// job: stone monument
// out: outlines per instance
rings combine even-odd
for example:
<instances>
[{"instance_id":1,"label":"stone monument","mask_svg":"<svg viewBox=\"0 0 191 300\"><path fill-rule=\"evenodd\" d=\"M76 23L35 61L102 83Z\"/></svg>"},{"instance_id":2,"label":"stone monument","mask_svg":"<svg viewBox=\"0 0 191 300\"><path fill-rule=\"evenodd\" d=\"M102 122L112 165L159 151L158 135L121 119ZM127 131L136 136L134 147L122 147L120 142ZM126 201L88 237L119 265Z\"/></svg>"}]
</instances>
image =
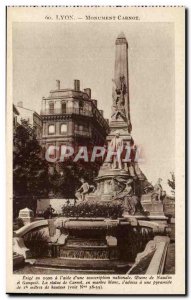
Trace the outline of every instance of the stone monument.
<instances>
[{"instance_id":1,"label":"stone monument","mask_svg":"<svg viewBox=\"0 0 191 300\"><path fill-rule=\"evenodd\" d=\"M126 187L125 183L128 179L132 179L131 183L132 187L132 194L138 196L141 194L140 187L146 178L140 169L138 163L133 159L136 155L136 148L131 134L132 128L130 117L129 88L128 59L128 44L123 32L117 38L115 43L116 47L114 77L113 81L112 100L112 111L110 125L110 132L107 138L107 154L104 162L100 169L99 175L96 179L97 189L94 193L88 196L88 199L98 197L103 201L111 200ZM124 149L126 152L126 157L128 153L129 159L125 159L124 154ZM116 152L116 156L112 154Z\"/></svg>"},{"instance_id":2,"label":"stone monument","mask_svg":"<svg viewBox=\"0 0 191 300\"><path fill-rule=\"evenodd\" d=\"M29 224L32 222L33 222L34 218L34 214L32 210L26 207L26 208L20 210L19 213L19 218L23 220L24 225Z\"/></svg>"},{"instance_id":3,"label":"stone monument","mask_svg":"<svg viewBox=\"0 0 191 300\"><path fill-rule=\"evenodd\" d=\"M137 213L144 214L144 210L141 204L141 199L142 195L149 195L149 202L153 204L152 194L153 196L154 187L150 184L140 168L137 159L137 148L131 135L132 127L130 115L129 83L128 62L128 44L125 36L122 32L117 38L115 44L115 63L112 96L112 111L110 123L110 132L107 138L107 149L104 162L100 169L98 176L96 179L97 187L96 191L86 196L88 200L106 201L121 200L125 206L125 210L124 215L133 215ZM156 198L157 206L160 206L160 216L163 210L162 203L158 203Z\"/></svg>"}]
</instances>

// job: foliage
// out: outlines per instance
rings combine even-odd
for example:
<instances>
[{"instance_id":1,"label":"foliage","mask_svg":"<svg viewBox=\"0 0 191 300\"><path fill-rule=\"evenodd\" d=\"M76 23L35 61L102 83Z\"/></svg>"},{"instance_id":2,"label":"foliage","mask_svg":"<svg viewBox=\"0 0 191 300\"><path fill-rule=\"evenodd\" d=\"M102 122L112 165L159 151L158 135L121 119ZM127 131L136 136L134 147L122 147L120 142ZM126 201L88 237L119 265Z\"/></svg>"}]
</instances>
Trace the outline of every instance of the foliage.
<instances>
[{"instance_id":1,"label":"foliage","mask_svg":"<svg viewBox=\"0 0 191 300\"><path fill-rule=\"evenodd\" d=\"M171 172L171 179L168 179L168 184L171 188L172 190L172 194L175 195L175 176L174 172Z\"/></svg>"},{"instance_id":2,"label":"foliage","mask_svg":"<svg viewBox=\"0 0 191 300\"><path fill-rule=\"evenodd\" d=\"M48 177L48 163L42 157L42 149L36 137L35 128L30 125L27 121L23 120L22 121L21 125L18 125L15 130L13 136L13 183L14 199L17 199L17 202L22 201L22 198L25 198L25 205L34 210L34 204L36 201L37 197L41 197L47 195L48 191L49 182Z\"/></svg>"},{"instance_id":3,"label":"foliage","mask_svg":"<svg viewBox=\"0 0 191 300\"><path fill-rule=\"evenodd\" d=\"M29 248L33 257L41 257L46 256L48 249L48 237L41 231L34 231L29 233L24 236L24 244L25 244L27 248Z\"/></svg>"},{"instance_id":4,"label":"foliage","mask_svg":"<svg viewBox=\"0 0 191 300\"><path fill-rule=\"evenodd\" d=\"M17 221L18 229L24 226L24 224L23 219L19 218L17 218Z\"/></svg>"},{"instance_id":5,"label":"foliage","mask_svg":"<svg viewBox=\"0 0 191 300\"><path fill-rule=\"evenodd\" d=\"M116 219L122 217L123 209L122 205L121 204L107 203L106 204L102 203L90 203L84 202L86 203L81 203L72 206L68 205L62 207L62 212L64 217L77 217L75 218L85 217L89 218L90 217L94 218L96 217L107 218Z\"/></svg>"},{"instance_id":6,"label":"foliage","mask_svg":"<svg viewBox=\"0 0 191 300\"><path fill-rule=\"evenodd\" d=\"M55 173L50 175L50 188L54 196L58 197L71 198L75 198L75 193L77 189L81 186L80 178L83 178L88 181L89 184L93 184L93 179L97 176L98 172L99 166L94 163L85 163L79 162L65 161L67 162L60 163L59 166L59 171L58 173L55 169Z\"/></svg>"},{"instance_id":7,"label":"foliage","mask_svg":"<svg viewBox=\"0 0 191 300\"><path fill-rule=\"evenodd\" d=\"M15 231L19 229L24 226L24 224L23 219L19 218L17 218L13 224L13 231Z\"/></svg>"}]
</instances>

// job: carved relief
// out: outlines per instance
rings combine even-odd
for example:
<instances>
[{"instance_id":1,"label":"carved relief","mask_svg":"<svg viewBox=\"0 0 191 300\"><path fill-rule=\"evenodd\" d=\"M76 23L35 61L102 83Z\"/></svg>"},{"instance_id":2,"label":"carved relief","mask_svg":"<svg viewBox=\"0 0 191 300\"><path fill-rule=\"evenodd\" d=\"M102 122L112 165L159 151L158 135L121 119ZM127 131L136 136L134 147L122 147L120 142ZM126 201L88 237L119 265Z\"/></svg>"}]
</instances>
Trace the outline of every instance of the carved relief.
<instances>
[{"instance_id":1,"label":"carved relief","mask_svg":"<svg viewBox=\"0 0 191 300\"><path fill-rule=\"evenodd\" d=\"M85 259L109 259L109 251L107 250L102 249L98 250L96 249L92 249L86 250L78 248L79 249L68 249L60 248L60 257L67 258Z\"/></svg>"},{"instance_id":2,"label":"carved relief","mask_svg":"<svg viewBox=\"0 0 191 300\"><path fill-rule=\"evenodd\" d=\"M126 77L122 76L120 78L120 86L117 86L116 82L117 81L113 80L113 87L112 96L113 100L112 111L112 117L111 115L112 120L116 120L121 119L125 121L127 121L126 113L125 108L125 94L127 93L126 89L125 78Z\"/></svg>"}]
</instances>

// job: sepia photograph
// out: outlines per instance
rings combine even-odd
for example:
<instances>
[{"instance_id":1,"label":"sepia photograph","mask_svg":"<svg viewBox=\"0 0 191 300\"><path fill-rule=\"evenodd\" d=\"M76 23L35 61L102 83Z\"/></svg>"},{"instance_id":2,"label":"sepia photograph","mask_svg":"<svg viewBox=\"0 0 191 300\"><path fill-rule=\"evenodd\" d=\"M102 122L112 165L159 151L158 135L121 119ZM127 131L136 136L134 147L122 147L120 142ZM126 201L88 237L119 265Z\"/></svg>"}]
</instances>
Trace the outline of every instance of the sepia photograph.
<instances>
[{"instance_id":1,"label":"sepia photograph","mask_svg":"<svg viewBox=\"0 0 191 300\"><path fill-rule=\"evenodd\" d=\"M181 56L184 51L184 42L177 44L177 25L184 31L184 8L163 8L166 14L159 22L157 13L162 14L161 9L150 11L143 8L57 8L8 8L7 10L8 75L11 79L7 87L9 99L8 103L10 155L8 213L9 217L9 242L12 247L10 258L9 273L17 282L14 288L17 292L45 292L46 285L50 284L46 292L56 292L63 285L62 280L66 280L70 292L63 287L63 293L108 293L109 285L119 280L119 290L111 293L127 294L131 280L135 290L140 280L154 279L149 293L154 294L159 285L165 295L165 286L173 284L173 276L184 276L184 260L182 270L177 269L177 254L184 255L185 248L183 239L184 227L181 235L177 228L180 217L184 225L184 180L184 170L179 167L185 158L180 148L178 160L176 148L184 133L183 127L177 131L177 125L184 120L184 99L177 87L177 48L182 47ZM43 286L35 289L41 277L52 279ZM182 73L182 90L184 87L184 56L179 67ZM84 276L90 276L94 283L87 281L83 281ZM144 19L144 14L152 16L151 21ZM99 280L107 283L99 286ZM177 113L177 98L180 106ZM178 247L178 243L182 248L182 254ZM22 285L29 286L25 291Z\"/></svg>"}]
</instances>

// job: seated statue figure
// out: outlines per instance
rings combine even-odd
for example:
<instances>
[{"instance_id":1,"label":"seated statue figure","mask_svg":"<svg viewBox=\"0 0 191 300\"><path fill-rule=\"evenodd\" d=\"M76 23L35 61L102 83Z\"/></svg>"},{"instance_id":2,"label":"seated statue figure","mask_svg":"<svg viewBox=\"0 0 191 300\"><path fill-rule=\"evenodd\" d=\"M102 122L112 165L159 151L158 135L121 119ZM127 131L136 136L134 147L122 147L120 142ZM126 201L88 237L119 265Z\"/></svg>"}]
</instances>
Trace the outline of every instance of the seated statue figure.
<instances>
[{"instance_id":1,"label":"seated statue figure","mask_svg":"<svg viewBox=\"0 0 191 300\"><path fill-rule=\"evenodd\" d=\"M85 195L89 193L94 191L95 189L96 188L92 185L88 185L90 184L83 179L85 178L81 178L80 181L82 184L79 189L78 188L75 194L75 195L77 199L77 200L82 201L86 200L85 199Z\"/></svg>"},{"instance_id":2,"label":"seated statue figure","mask_svg":"<svg viewBox=\"0 0 191 300\"><path fill-rule=\"evenodd\" d=\"M139 204L138 197L134 195L132 185L133 180L132 179L128 179L125 183L125 186L123 190L114 196L114 200L123 200L125 212L126 212L130 215L134 215L136 212Z\"/></svg>"},{"instance_id":3,"label":"seated statue figure","mask_svg":"<svg viewBox=\"0 0 191 300\"><path fill-rule=\"evenodd\" d=\"M162 202L166 195L166 193L163 189L161 184L162 180L160 177L157 182L154 186L154 190L151 196L152 201L155 201Z\"/></svg>"}]
</instances>

